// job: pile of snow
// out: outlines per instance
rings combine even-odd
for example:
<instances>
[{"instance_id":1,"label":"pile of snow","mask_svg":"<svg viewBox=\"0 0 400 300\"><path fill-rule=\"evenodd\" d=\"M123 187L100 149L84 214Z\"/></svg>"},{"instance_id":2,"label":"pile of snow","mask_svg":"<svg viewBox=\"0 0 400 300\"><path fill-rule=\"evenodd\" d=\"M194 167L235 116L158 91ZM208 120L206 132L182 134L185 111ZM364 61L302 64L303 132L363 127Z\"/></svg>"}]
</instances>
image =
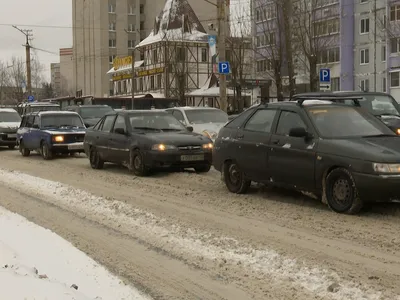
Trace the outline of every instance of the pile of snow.
<instances>
[{"instance_id":1,"label":"pile of snow","mask_svg":"<svg viewBox=\"0 0 400 300\"><path fill-rule=\"evenodd\" d=\"M24 218L0 207L0 267L1 299L13 300L28 299L86 300L95 299L100 300L147 299L136 290L122 283L119 279L112 275L104 268L66 241L54 233L28 221Z\"/></svg>"}]
</instances>

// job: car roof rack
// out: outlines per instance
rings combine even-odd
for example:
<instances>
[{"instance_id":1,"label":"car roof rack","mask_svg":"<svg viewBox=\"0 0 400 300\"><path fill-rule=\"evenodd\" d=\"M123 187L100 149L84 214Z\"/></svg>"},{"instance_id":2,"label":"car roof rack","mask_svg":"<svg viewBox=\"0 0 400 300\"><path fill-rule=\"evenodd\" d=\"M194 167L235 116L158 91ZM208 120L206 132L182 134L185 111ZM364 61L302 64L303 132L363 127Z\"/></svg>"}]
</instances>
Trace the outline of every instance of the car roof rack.
<instances>
[{"instance_id":1,"label":"car roof rack","mask_svg":"<svg viewBox=\"0 0 400 300\"><path fill-rule=\"evenodd\" d=\"M361 100L364 98L361 96L342 96L338 94L323 95L319 94L308 94L300 95L302 94L298 95L294 95L292 99L292 101L297 101L297 102L300 106L304 104L302 103L307 100L314 100L329 101L333 102L345 100L353 100L355 106L361 106L359 100Z\"/></svg>"}]
</instances>

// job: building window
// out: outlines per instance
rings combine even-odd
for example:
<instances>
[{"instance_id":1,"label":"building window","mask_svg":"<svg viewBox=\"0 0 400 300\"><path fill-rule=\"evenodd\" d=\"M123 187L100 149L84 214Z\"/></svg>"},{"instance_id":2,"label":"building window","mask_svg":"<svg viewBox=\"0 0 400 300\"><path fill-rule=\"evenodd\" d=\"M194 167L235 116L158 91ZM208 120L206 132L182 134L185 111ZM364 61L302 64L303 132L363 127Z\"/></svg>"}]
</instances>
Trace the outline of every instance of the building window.
<instances>
[{"instance_id":1,"label":"building window","mask_svg":"<svg viewBox=\"0 0 400 300\"><path fill-rule=\"evenodd\" d=\"M382 50L381 54L382 62L385 62L386 60L386 46L382 46L381 52Z\"/></svg>"},{"instance_id":2,"label":"building window","mask_svg":"<svg viewBox=\"0 0 400 300\"><path fill-rule=\"evenodd\" d=\"M316 22L314 24L314 36L322 36L327 35L336 34L340 32L340 23L339 19L330 19L332 20L327 20Z\"/></svg>"},{"instance_id":3,"label":"building window","mask_svg":"<svg viewBox=\"0 0 400 300\"><path fill-rule=\"evenodd\" d=\"M390 7L390 21L399 21L400 19L400 5L394 5Z\"/></svg>"},{"instance_id":4,"label":"building window","mask_svg":"<svg viewBox=\"0 0 400 300\"><path fill-rule=\"evenodd\" d=\"M135 30L135 24L128 24L128 31L130 32L134 32Z\"/></svg>"},{"instance_id":5,"label":"building window","mask_svg":"<svg viewBox=\"0 0 400 300\"><path fill-rule=\"evenodd\" d=\"M257 47L262 47L266 46L275 45L275 33L273 32L269 32L271 33L265 33L261 35L256 37L256 43Z\"/></svg>"},{"instance_id":6,"label":"building window","mask_svg":"<svg viewBox=\"0 0 400 300\"><path fill-rule=\"evenodd\" d=\"M313 7L318 8L316 7L321 7L328 6L334 4L336 4L340 1L338 0L313 0Z\"/></svg>"},{"instance_id":7,"label":"building window","mask_svg":"<svg viewBox=\"0 0 400 300\"><path fill-rule=\"evenodd\" d=\"M154 76L151 76L150 79L150 89L153 90L154 90L155 86L154 85L155 83Z\"/></svg>"},{"instance_id":8,"label":"building window","mask_svg":"<svg viewBox=\"0 0 400 300\"><path fill-rule=\"evenodd\" d=\"M115 48L116 46L116 39L109 39L109 47L111 48Z\"/></svg>"},{"instance_id":9,"label":"building window","mask_svg":"<svg viewBox=\"0 0 400 300\"><path fill-rule=\"evenodd\" d=\"M265 72L271 70L271 61L266 59L262 59L264 60L258 60L256 63L256 71L259 72Z\"/></svg>"},{"instance_id":10,"label":"building window","mask_svg":"<svg viewBox=\"0 0 400 300\"><path fill-rule=\"evenodd\" d=\"M155 50L153 50L153 62L154 64L158 63L158 52L155 48Z\"/></svg>"},{"instance_id":11,"label":"building window","mask_svg":"<svg viewBox=\"0 0 400 300\"><path fill-rule=\"evenodd\" d=\"M340 78L338 77L334 77L336 78L331 78L331 90L334 91L340 91Z\"/></svg>"},{"instance_id":12,"label":"building window","mask_svg":"<svg viewBox=\"0 0 400 300\"><path fill-rule=\"evenodd\" d=\"M400 39L398 38L391 38L390 41L390 53L392 54L400 52Z\"/></svg>"},{"instance_id":13,"label":"building window","mask_svg":"<svg viewBox=\"0 0 400 300\"><path fill-rule=\"evenodd\" d=\"M143 14L144 12L144 6L142 3L140 6L140 14Z\"/></svg>"},{"instance_id":14,"label":"building window","mask_svg":"<svg viewBox=\"0 0 400 300\"><path fill-rule=\"evenodd\" d=\"M201 51L201 62L207 62L207 50L206 48L202 48Z\"/></svg>"},{"instance_id":15,"label":"building window","mask_svg":"<svg viewBox=\"0 0 400 300\"><path fill-rule=\"evenodd\" d=\"M111 13L115 13L115 5L111 3L109 3L108 8L108 12Z\"/></svg>"},{"instance_id":16,"label":"building window","mask_svg":"<svg viewBox=\"0 0 400 300\"><path fill-rule=\"evenodd\" d=\"M135 15L135 6L132 4L128 6L128 14L131 15Z\"/></svg>"},{"instance_id":17,"label":"building window","mask_svg":"<svg viewBox=\"0 0 400 300\"><path fill-rule=\"evenodd\" d=\"M128 40L128 48L131 49L135 47L135 40Z\"/></svg>"},{"instance_id":18,"label":"building window","mask_svg":"<svg viewBox=\"0 0 400 300\"><path fill-rule=\"evenodd\" d=\"M176 48L176 61L185 61L186 57L186 49L184 48L178 47L180 48Z\"/></svg>"},{"instance_id":19,"label":"building window","mask_svg":"<svg viewBox=\"0 0 400 300\"><path fill-rule=\"evenodd\" d=\"M386 77L383 77L382 80L382 91L386 93L387 91L387 82Z\"/></svg>"},{"instance_id":20,"label":"building window","mask_svg":"<svg viewBox=\"0 0 400 300\"><path fill-rule=\"evenodd\" d=\"M109 31L116 31L116 23L114 22L110 22L109 25Z\"/></svg>"},{"instance_id":21,"label":"building window","mask_svg":"<svg viewBox=\"0 0 400 300\"><path fill-rule=\"evenodd\" d=\"M396 71L398 72L394 72L390 73L390 87L400 87L400 71Z\"/></svg>"},{"instance_id":22,"label":"building window","mask_svg":"<svg viewBox=\"0 0 400 300\"><path fill-rule=\"evenodd\" d=\"M157 88L161 89L162 87L162 74L158 74L157 77Z\"/></svg>"},{"instance_id":23,"label":"building window","mask_svg":"<svg viewBox=\"0 0 400 300\"><path fill-rule=\"evenodd\" d=\"M116 55L110 55L109 58L109 63L112 64L113 64L113 62L116 57Z\"/></svg>"},{"instance_id":24,"label":"building window","mask_svg":"<svg viewBox=\"0 0 400 300\"><path fill-rule=\"evenodd\" d=\"M369 49L361 49L360 52L360 63L361 65L366 64L370 63L369 62Z\"/></svg>"},{"instance_id":25,"label":"building window","mask_svg":"<svg viewBox=\"0 0 400 300\"><path fill-rule=\"evenodd\" d=\"M364 79L360 80L360 87L361 91L369 91L369 79Z\"/></svg>"},{"instance_id":26,"label":"building window","mask_svg":"<svg viewBox=\"0 0 400 300\"><path fill-rule=\"evenodd\" d=\"M369 33L370 27L369 29L370 23L370 22L369 18L363 18L365 19L361 19L360 24L360 34L364 34Z\"/></svg>"},{"instance_id":27,"label":"building window","mask_svg":"<svg viewBox=\"0 0 400 300\"><path fill-rule=\"evenodd\" d=\"M369 1L367 0L360 0L360 2L361 4L366 3Z\"/></svg>"},{"instance_id":28,"label":"building window","mask_svg":"<svg viewBox=\"0 0 400 300\"><path fill-rule=\"evenodd\" d=\"M318 64L322 64L335 63L340 61L340 49L341 48L337 47L335 48L334 48L323 50L320 53L318 59Z\"/></svg>"}]
</instances>

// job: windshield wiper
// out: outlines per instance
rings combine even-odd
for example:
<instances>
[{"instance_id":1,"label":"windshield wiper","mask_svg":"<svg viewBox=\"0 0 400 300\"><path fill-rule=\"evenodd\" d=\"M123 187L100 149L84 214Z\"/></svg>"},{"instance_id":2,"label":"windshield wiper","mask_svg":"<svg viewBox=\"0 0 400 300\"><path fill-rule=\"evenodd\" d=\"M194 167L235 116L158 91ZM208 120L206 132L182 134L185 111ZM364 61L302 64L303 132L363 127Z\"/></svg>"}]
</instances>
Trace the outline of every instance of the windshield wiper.
<instances>
[{"instance_id":1,"label":"windshield wiper","mask_svg":"<svg viewBox=\"0 0 400 300\"><path fill-rule=\"evenodd\" d=\"M391 116L400 117L400 115L391 113L384 113L380 114L377 114L375 115L380 117L381 116Z\"/></svg>"},{"instance_id":2,"label":"windshield wiper","mask_svg":"<svg viewBox=\"0 0 400 300\"><path fill-rule=\"evenodd\" d=\"M361 137L363 138L378 137L393 137L393 136L397 137L397 135L395 134L378 134L374 135L366 135Z\"/></svg>"},{"instance_id":3,"label":"windshield wiper","mask_svg":"<svg viewBox=\"0 0 400 300\"><path fill-rule=\"evenodd\" d=\"M133 129L144 130L161 131L160 129L149 127L133 127Z\"/></svg>"},{"instance_id":4,"label":"windshield wiper","mask_svg":"<svg viewBox=\"0 0 400 300\"><path fill-rule=\"evenodd\" d=\"M163 128L160 130L165 131L183 131L183 129L179 129L169 128Z\"/></svg>"}]
</instances>

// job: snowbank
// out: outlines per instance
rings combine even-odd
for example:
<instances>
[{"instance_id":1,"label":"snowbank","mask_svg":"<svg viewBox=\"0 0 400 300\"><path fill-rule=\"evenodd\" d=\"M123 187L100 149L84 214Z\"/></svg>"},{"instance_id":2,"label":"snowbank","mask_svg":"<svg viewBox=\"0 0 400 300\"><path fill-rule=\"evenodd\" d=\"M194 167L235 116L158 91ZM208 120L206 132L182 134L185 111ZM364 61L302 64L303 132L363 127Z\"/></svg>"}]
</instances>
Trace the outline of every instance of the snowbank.
<instances>
[{"instance_id":1,"label":"snowbank","mask_svg":"<svg viewBox=\"0 0 400 300\"><path fill-rule=\"evenodd\" d=\"M117 278L110 274L107 270L63 239L52 232L36 225L19 216L0 207L0 267L1 299L13 300L32 299L83 300L95 299L100 300L147 299L137 291L125 285ZM77 289L71 286L76 285Z\"/></svg>"}]
</instances>

